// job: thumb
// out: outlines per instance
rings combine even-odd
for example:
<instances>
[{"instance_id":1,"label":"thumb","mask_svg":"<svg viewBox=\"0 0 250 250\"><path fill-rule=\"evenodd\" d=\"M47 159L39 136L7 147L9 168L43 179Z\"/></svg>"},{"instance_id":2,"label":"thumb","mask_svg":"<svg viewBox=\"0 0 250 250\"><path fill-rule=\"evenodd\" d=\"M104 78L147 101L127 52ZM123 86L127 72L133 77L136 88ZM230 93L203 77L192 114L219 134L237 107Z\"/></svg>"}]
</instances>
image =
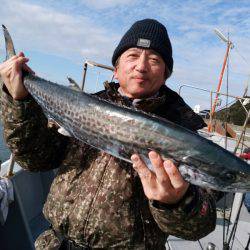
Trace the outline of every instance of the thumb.
<instances>
[{"instance_id":1,"label":"thumb","mask_svg":"<svg viewBox=\"0 0 250 250\"><path fill-rule=\"evenodd\" d=\"M24 57L18 57L14 63L13 64L13 73L16 74L20 74L21 76L22 72L22 68L24 67L25 63L29 61L29 59Z\"/></svg>"}]
</instances>

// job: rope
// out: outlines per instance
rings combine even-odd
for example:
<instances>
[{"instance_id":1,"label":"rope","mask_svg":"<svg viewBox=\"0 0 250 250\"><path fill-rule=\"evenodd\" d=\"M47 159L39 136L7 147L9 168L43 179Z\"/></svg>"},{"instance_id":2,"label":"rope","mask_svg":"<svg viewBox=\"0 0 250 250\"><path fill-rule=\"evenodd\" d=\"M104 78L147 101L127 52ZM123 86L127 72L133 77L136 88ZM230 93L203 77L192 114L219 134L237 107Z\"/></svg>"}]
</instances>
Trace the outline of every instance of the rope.
<instances>
[{"instance_id":1,"label":"rope","mask_svg":"<svg viewBox=\"0 0 250 250\"><path fill-rule=\"evenodd\" d=\"M241 54L237 48L238 47L234 47L234 48L238 54L248 66L249 64L249 63L245 57L241 55Z\"/></svg>"}]
</instances>

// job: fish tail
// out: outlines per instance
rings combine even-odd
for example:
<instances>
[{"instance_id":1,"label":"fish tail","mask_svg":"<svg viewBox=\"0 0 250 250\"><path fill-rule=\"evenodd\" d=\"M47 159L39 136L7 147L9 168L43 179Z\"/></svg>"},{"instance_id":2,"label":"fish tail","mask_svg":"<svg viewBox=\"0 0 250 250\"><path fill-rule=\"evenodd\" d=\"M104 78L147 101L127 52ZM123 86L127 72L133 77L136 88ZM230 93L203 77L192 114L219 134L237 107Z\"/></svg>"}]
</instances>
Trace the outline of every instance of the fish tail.
<instances>
[{"instance_id":1,"label":"fish tail","mask_svg":"<svg viewBox=\"0 0 250 250\"><path fill-rule=\"evenodd\" d=\"M10 58L15 55L16 55L15 48L14 50L14 45L11 37L6 27L4 26L6 25L2 25L5 41L6 53L6 60Z\"/></svg>"}]
</instances>

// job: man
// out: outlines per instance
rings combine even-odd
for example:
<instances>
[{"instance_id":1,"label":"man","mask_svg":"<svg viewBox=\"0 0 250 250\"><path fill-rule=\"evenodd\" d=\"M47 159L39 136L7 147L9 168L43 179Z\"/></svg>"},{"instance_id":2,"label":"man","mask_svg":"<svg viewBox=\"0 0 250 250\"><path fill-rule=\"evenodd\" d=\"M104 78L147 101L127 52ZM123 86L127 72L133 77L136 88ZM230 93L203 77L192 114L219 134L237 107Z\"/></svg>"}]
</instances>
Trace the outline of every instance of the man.
<instances>
[{"instance_id":1,"label":"man","mask_svg":"<svg viewBox=\"0 0 250 250\"><path fill-rule=\"evenodd\" d=\"M43 233L36 241L36 249L80 249L103 248L138 249L165 249L166 238L170 234L190 240L196 240L206 235L214 229L216 216L214 200L210 192L189 184L182 177L177 168L171 160L163 161L160 155L153 151L148 153L155 172L150 171L138 155L131 156L133 166L123 161L71 138L64 137L52 129L47 129L47 121L40 108L26 90L22 82L22 70L31 71L25 63L29 60L21 53L0 65L0 72L6 87L2 99L5 137L8 144L15 156L16 161L24 168L33 171L43 171L59 167L58 174L52 184L44 209L45 216L52 225L51 229ZM112 62L115 67L114 75L120 84L110 83L106 85L106 89L96 94L100 97L116 103L153 113L177 123L194 131L204 126L202 119L193 112L176 93L172 91L164 85L166 79L171 75L173 67L172 49L166 28L161 23L151 19L146 19L134 23L121 40L114 52Z\"/></svg>"}]
</instances>

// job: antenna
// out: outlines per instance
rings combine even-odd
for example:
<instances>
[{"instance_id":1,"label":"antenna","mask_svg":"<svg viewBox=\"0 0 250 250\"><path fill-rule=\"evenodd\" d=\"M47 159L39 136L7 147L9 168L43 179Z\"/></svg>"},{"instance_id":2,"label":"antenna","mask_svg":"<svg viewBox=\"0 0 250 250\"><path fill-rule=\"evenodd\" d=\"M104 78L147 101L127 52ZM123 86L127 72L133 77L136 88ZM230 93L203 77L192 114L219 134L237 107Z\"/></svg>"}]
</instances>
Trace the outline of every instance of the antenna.
<instances>
[{"instance_id":1,"label":"antenna","mask_svg":"<svg viewBox=\"0 0 250 250\"><path fill-rule=\"evenodd\" d=\"M214 31L217 36L223 41L228 44L230 44L231 48L235 47L234 46L233 43L229 40L230 39L226 37L219 29L215 28Z\"/></svg>"},{"instance_id":2,"label":"antenna","mask_svg":"<svg viewBox=\"0 0 250 250\"><path fill-rule=\"evenodd\" d=\"M230 41L225 37L225 36L219 29L215 28L214 31L219 37L220 38L225 42L226 42L226 43Z\"/></svg>"},{"instance_id":3,"label":"antenna","mask_svg":"<svg viewBox=\"0 0 250 250\"><path fill-rule=\"evenodd\" d=\"M208 125L208 131L211 132L212 130L212 121L213 117L217 104L219 97L219 95L221 87L223 77L225 68L226 66L229 53L230 49L231 49L234 47L232 42L222 34L223 33L216 28L214 30L217 36L219 36L220 39L226 43L227 43L227 48L222 68L220 75L219 82L217 88L216 94L213 105L211 106L210 117L210 121Z\"/></svg>"}]
</instances>

